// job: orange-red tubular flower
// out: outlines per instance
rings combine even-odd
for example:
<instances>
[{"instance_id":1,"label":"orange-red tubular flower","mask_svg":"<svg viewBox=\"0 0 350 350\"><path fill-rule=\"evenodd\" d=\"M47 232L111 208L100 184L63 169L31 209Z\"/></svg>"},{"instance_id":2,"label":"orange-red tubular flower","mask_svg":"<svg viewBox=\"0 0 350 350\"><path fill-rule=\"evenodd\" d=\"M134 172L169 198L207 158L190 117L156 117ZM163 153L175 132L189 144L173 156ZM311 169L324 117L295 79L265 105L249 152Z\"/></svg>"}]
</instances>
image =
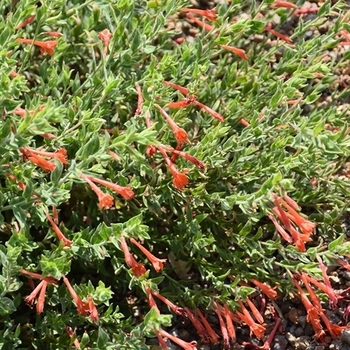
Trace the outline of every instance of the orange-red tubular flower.
<instances>
[{"instance_id":1,"label":"orange-red tubular flower","mask_svg":"<svg viewBox=\"0 0 350 350\"><path fill-rule=\"evenodd\" d=\"M167 121L173 131L175 137L178 142L185 142L190 143L187 132L183 129L178 126L173 120L165 111L164 109L159 106L160 105L155 104L155 105L163 116Z\"/></svg>"},{"instance_id":2,"label":"orange-red tubular flower","mask_svg":"<svg viewBox=\"0 0 350 350\"><path fill-rule=\"evenodd\" d=\"M40 53L43 54L47 52L48 53L51 55L55 54L54 53L54 47L58 45L58 41L54 40L50 41L43 42L45 41L34 40L28 39L19 38L15 40L20 43L31 44L41 47Z\"/></svg>"},{"instance_id":3,"label":"orange-red tubular flower","mask_svg":"<svg viewBox=\"0 0 350 350\"><path fill-rule=\"evenodd\" d=\"M184 317L188 316L187 315L186 311L183 308L179 307L163 296L157 292L152 290L151 289L151 293L156 297L162 301L164 303L175 313Z\"/></svg>"},{"instance_id":4,"label":"orange-red tubular flower","mask_svg":"<svg viewBox=\"0 0 350 350\"><path fill-rule=\"evenodd\" d=\"M52 277L48 276L44 277L40 274L28 271L24 269L20 269L20 271L21 273L29 276L33 278L41 280L45 280L49 283L57 283L58 281L58 280Z\"/></svg>"},{"instance_id":5,"label":"orange-red tubular flower","mask_svg":"<svg viewBox=\"0 0 350 350\"><path fill-rule=\"evenodd\" d=\"M147 287L145 288L148 299L148 303L151 308L155 309L158 315L160 315L160 311L152 295L152 291L151 290L149 287Z\"/></svg>"},{"instance_id":6,"label":"orange-red tubular flower","mask_svg":"<svg viewBox=\"0 0 350 350\"><path fill-rule=\"evenodd\" d=\"M71 285L68 279L63 275L62 277L64 282L67 287L68 290L71 295L77 306L78 315L79 314L85 316L89 314L92 321L97 322L98 320L98 313L96 308L93 302L91 297L88 297L88 301L87 303L82 301L82 300L77 294Z\"/></svg>"},{"instance_id":7,"label":"orange-red tubular flower","mask_svg":"<svg viewBox=\"0 0 350 350\"><path fill-rule=\"evenodd\" d=\"M81 173L80 176L88 183L91 188L96 194L98 197L99 201L99 205L100 209L108 209L113 206L114 202L114 200L112 196L108 194L105 193L92 182L89 177Z\"/></svg>"},{"instance_id":8,"label":"orange-red tubular flower","mask_svg":"<svg viewBox=\"0 0 350 350\"><path fill-rule=\"evenodd\" d=\"M236 338L236 334L232 319L230 313L231 315L231 313L228 308L227 304L225 304L224 307L225 313L225 317L227 326L227 330L230 337L234 342Z\"/></svg>"},{"instance_id":9,"label":"orange-red tubular flower","mask_svg":"<svg viewBox=\"0 0 350 350\"><path fill-rule=\"evenodd\" d=\"M199 319L195 317L194 313L187 307L184 308L189 319L193 325L196 329L201 338L205 341L209 338L208 334L205 328L199 320Z\"/></svg>"},{"instance_id":10,"label":"orange-red tubular flower","mask_svg":"<svg viewBox=\"0 0 350 350\"><path fill-rule=\"evenodd\" d=\"M112 38L112 34L111 33L108 29L104 29L103 31L98 34L99 38L104 42L104 53L103 51L104 56L106 56L108 48L109 43L111 38Z\"/></svg>"},{"instance_id":11,"label":"orange-red tubular flower","mask_svg":"<svg viewBox=\"0 0 350 350\"><path fill-rule=\"evenodd\" d=\"M208 10L204 10L188 8L182 8L181 11L184 12L197 14L207 18L209 20L213 22L217 22L216 17L216 8Z\"/></svg>"},{"instance_id":12,"label":"orange-red tubular flower","mask_svg":"<svg viewBox=\"0 0 350 350\"><path fill-rule=\"evenodd\" d=\"M251 300L247 297L246 300L247 305L248 303L250 310L251 308L252 313L257 321L261 324L265 323L264 322L264 320L262 316L259 311Z\"/></svg>"},{"instance_id":13,"label":"orange-red tubular flower","mask_svg":"<svg viewBox=\"0 0 350 350\"><path fill-rule=\"evenodd\" d=\"M121 186L110 182L108 181L97 178L91 176L87 176L87 178L94 182L109 188L113 190L117 193L124 197L127 200L131 200L134 196L134 192L128 187Z\"/></svg>"},{"instance_id":14,"label":"orange-red tubular flower","mask_svg":"<svg viewBox=\"0 0 350 350\"><path fill-rule=\"evenodd\" d=\"M215 29L215 27L208 24L204 22L199 20L189 13L186 13L186 16L193 21L199 26L203 28L207 31L211 31Z\"/></svg>"},{"instance_id":15,"label":"orange-red tubular flower","mask_svg":"<svg viewBox=\"0 0 350 350\"><path fill-rule=\"evenodd\" d=\"M219 309L220 307L216 301L215 306L216 304L215 308L213 305L212 310L217 314L217 318L218 316L221 331L224 342L224 347L225 349L229 349L230 347L230 341L227 327L226 326L221 313Z\"/></svg>"},{"instance_id":16,"label":"orange-red tubular flower","mask_svg":"<svg viewBox=\"0 0 350 350\"><path fill-rule=\"evenodd\" d=\"M248 60L248 56L246 55L244 50L231 46L225 45L220 45L222 48L230 51L234 53L240 57L245 60Z\"/></svg>"},{"instance_id":17,"label":"orange-red tubular flower","mask_svg":"<svg viewBox=\"0 0 350 350\"><path fill-rule=\"evenodd\" d=\"M314 330L316 339L319 339L323 341L325 336L325 333L319 320L320 314L323 314L323 310L321 310L313 305L307 297L297 281L293 279L293 283L297 288L299 292L299 297L303 304L307 312L307 321L310 322Z\"/></svg>"},{"instance_id":18,"label":"orange-red tubular flower","mask_svg":"<svg viewBox=\"0 0 350 350\"><path fill-rule=\"evenodd\" d=\"M264 29L272 34L277 37L284 41L285 41L290 44L293 44L293 41L287 36L278 32L277 31L270 28L271 27L266 26Z\"/></svg>"},{"instance_id":19,"label":"orange-red tubular flower","mask_svg":"<svg viewBox=\"0 0 350 350\"><path fill-rule=\"evenodd\" d=\"M39 294L38 300L36 306L36 310L38 314L41 314L44 308L45 299L45 295L48 283L46 280L44 280L40 283L43 283Z\"/></svg>"},{"instance_id":20,"label":"orange-red tubular flower","mask_svg":"<svg viewBox=\"0 0 350 350\"><path fill-rule=\"evenodd\" d=\"M270 5L270 8L291 8L296 9L297 7L298 6L294 4L289 2L285 1L276 0L273 4Z\"/></svg>"},{"instance_id":21,"label":"orange-red tubular flower","mask_svg":"<svg viewBox=\"0 0 350 350\"><path fill-rule=\"evenodd\" d=\"M175 149L170 147L164 146L160 146L167 151L180 156L186 159L195 165L202 170L205 169L205 165L203 163L193 156L181 151Z\"/></svg>"},{"instance_id":22,"label":"orange-red tubular flower","mask_svg":"<svg viewBox=\"0 0 350 350\"><path fill-rule=\"evenodd\" d=\"M27 156L37 155L53 159L57 159L63 164L68 164L67 159L67 152L66 150L62 148L57 151L53 152L49 152L32 149L23 147L19 150L21 150L21 152Z\"/></svg>"},{"instance_id":23,"label":"orange-red tubular flower","mask_svg":"<svg viewBox=\"0 0 350 350\"><path fill-rule=\"evenodd\" d=\"M154 331L154 332L156 335L158 339L159 343L163 350L168 350L168 348L164 339L160 334L159 331L155 330Z\"/></svg>"},{"instance_id":24,"label":"orange-red tubular flower","mask_svg":"<svg viewBox=\"0 0 350 350\"><path fill-rule=\"evenodd\" d=\"M196 310L196 311L199 317L207 332L209 336L211 343L215 344L219 341L219 337L208 322L199 309Z\"/></svg>"},{"instance_id":25,"label":"orange-red tubular flower","mask_svg":"<svg viewBox=\"0 0 350 350\"><path fill-rule=\"evenodd\" d=\"M292 206L285 202L283 198L277 196L277 200L288 210L287 216L299 227L306 236L310 236L313 232L315 228L317 225L314 223L304 218L298 213L296 211Z\"/></svg>"},{"instance_id":26,"label":"orange-red tubular flower","mask_svg":"<svg viewBox=\"0 0 350 350\"><path fill-rule=\"evenodd\" d=\"M36 297L41 290L45 282L45 280L42 280L32 292L30 295L25 298L25 302L30 306L32 306Z\"/></svg>"},{"instance_id":27,"label":"orange-red tubular flower","mask_svg":"<svg viewBox=\"0 0 350 350\"><path fill-rule=\"evenodd\" d=\"M41 279L41 281L35 289L34 287L34 289L30 295L25 298L25 301L31 308L37 295L39 294L38 300L37 302L36 309L38 314L42 313L44 307L45 297L46 290L49 283L55 283L58 281L52 277L47 276L47 277L42 278L42 275L35 273L30 272L23 269L21 269L20 272L27 275L32 276L30 277Z\"/></svg>"},{"instance_id":28,"label":"orange-red tubular flower","mask_svg":"<svg viewBox=\"0 0 350 350\"><path fill-rule=\"evenodd\" d=\"M164 337L169 339L181 347L185 350L196 350L197 344L196 340L189 343L182 340L176 337L161 329L161 330L158 331L160 335Z\"/></svg>"},{"instance_id":29,"label":"orange-red tubular flower","mask_svg":"<svg viewBox=\"0 0 350 350\"><path fill-rule=\"evenodd\" d=\"M166 259L160 259L156 257L151 253L144 247L133 238L130 238L130 241L138 247L146 256L152 264L157 273L158 272L163 269L163 263L164 263L168 260Z\"/></svg>"},{"instance_id":30,"label":"orange-red tubular flower","mask_svg":"<svg viewBox=\"0 0 350 350\"><path fill-rule=\"evenodd\" d=\"M73 243L73 241L67 239L63 234L59 228L51 217L47 212L46 215L46 216L49 221L51 224L56 234L58 239L64 243L64 246L70 247Z\"/></svg>"},{"instance_id":31,"label":"orange-red tubular flower","mask_svg":"<svg viewBox=\"0 0 350 350\"><path fill-rule=\"evenodd\" d=\"M327 273L326 267L319 256L317 256L317 257L321 271L323 276L324 282L327 288L327 293L330 299L330 303L333 309L335 309L337 306L338 298L334 291L332 287L329 279Z\"/></svg>"},{"instance_id":32,"label":"orange-red tubular flower","mask_svg":"<svg viewBox=\"0 0 350 350\"><path fill-rule=\"evenodd\" d=\"M173 176L173 183L176 188L181 191L185 188L184 187L188 185L189 183L188 179L186 175L187 171L186 170L182 172L182 173L177 170L176 166L172 163L170 159L167 155L165 151L162 147L158 146L158 148L162 154Z\"/></svg>"},{"instance_id":33,"label":"orange-red tubular flower","mask_svg":"<svg viewBox=\"0 0 350 350\"><path fill-rule=\"evenodd\" d=\"M125 259L125 261L128 267L132 269L134 275L138 278L146 273L146 269L144 265L145 264L139 263L138 264L130 252L125 239L123 235L121 235L120 238L121 242L120 246L124 253Z\"/></svg>"},{"instance_id":34,"label":"orange-red tubular flower","mask_svg":"<svg viewBox=\"0 0 350 350\"><path fill-rule=\"evenodd\" d=\"M56 166L56 164L52 162L45 160L45 159L35 155L31 155L33 156L28 156L28 158L31 162L35 164L41 168L45 171L49 171L51 172L55 170Z\"/></svg>"},{"instance_id":35,"label":"orange-red tubular flower","mask_svg":"<svg viewBox=\"0 0 350 350\"><path fill-rule=\"evenodd\" d=\"M35 19L36 15L33 15L29 17L24 21L20 24L15 27L14 29L16 29L16 30L24 27L29 24Z\"/></svg>"},{"instance_id":36,"label":"orange-red tubular flower","mask_svg":"<svg viewBox=\"0 0 350 350\"><path fill-rule=\"evenodd\" d=\"M269 299L273 300L276 299L277 295L277 292L274 290L278 287L276 286L272 288L268 284L260 282L254 279L250 279L251 282L261 289L263 293L267 295Z\"/></svg>"},{"instance_id":37,"label":"orange-red tubular flower","mask_svg":"<svg viewBox=\"0 0 350 350\"><path fill-rule=\"evenodd\" d=\"M254 334L258 339L262 339L265 333L265 329L266 330L264 326L254 322L253 318L249 315L248 316L239 312L240 311L236 311L236 315L244 322L249 326L250 330L250 336L251 336L253 332Z\"/></svg>"},{"instance_id":38,"label":"orange-red tubular flower","mask_svg":"<svg viewBox=\"0 0 350 350\"><path fill-rule=\"evenodd\" d=\"M275 227L282 237L285 240L289 243L291 244L293 243L293 239L292 238L277 221L274 217L275 216L269 215L269 219L272 221L275 226Z\"/></svg>"},{"instance_id":39,"label":"orange-red tubular flower","mask_svg":"<svg viewBox=\"0 0 350 350\"><path fill-rule=\"evenodd\" d=\"M238 315L238 311L237 310L237 314L250 328L250 332L255 334L255 336L259 339L261 339L264 334L265 330L265 329L264 325L257 324L253 319L252 317L240 299L238 302L243 312L244 318L243 318Z\"/></svg>"},{"instance_id":40,"label":"orange-red tubular flower","mask_svg":"<svg viewBox=\"0 0 350 350\"><path fill-rule=\"evenodd\" d=\"M207 106L196 100L194 100L193 103L197 105L213 116L213 117L221 122L225 121L224 120L224 117L218 113Z\"/></svg>"},{"instance_id":41,"label":"orange-red tubular flower","mask_svg":"<svg viewBox=\"0 0 350 350\"><path fill-rule=\"evenodd\" d=\"M8 173L6 173L6 176L13 181L17 183L18 187L24 191L26 187L26 185L25 184L21 182L17 182L17 181L16 177L12 174Z\"/></svg>"},{"instance_id":42,"label":"orange-red tubular flower","mask_svg":"<svg viewBox=\"0 0 350 350\"><path fill-rule=\"evenodd\" d=\"M142 113L142 108L144 101L141 88L139 84L137 83L135 83L136 90L138 94L138 103L137 107L136 114L139 115Z\"/></svg>"},{"instance_id":43,"label":"orange-red tubular flower","mask_svg":"<svg viewBox=\"0 0 350 350\"><path fill-rule=\"evenodd\" d=\"M75 338L73 343L76 348L78 349L82 348L81 347L79 340L76 337L76 335L72 328L68 326L66 326L66 330L70 338Z\"/></svg>"},{"instance_id":44,"label":"orange-red tubular flower","mask_svg":"<svg viewBox=\"0 0 350 350\"><path fill-rule=\"evenodd\" d=\"M187 88L181 86L164 80L163 83L164 84L171 87L176 89L186 96L190 93L189 92Z\"/></svg>"}]
</instances>

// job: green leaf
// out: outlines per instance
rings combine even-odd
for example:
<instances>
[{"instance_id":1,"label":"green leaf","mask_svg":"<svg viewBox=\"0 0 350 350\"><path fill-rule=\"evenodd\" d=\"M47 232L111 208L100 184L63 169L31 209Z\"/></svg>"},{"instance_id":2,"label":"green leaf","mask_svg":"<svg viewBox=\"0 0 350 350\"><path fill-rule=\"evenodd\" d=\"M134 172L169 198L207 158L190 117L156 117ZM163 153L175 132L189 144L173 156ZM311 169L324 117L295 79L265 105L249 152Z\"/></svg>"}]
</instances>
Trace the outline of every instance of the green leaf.
<instances>
[{"instance_id":1,"label":"green leaf","mask_svg":"<svg viewBox=\"0 0 350 350\"><path fill-rule=\"evenodd\" d=\"M97 345L98 349L102 349L106 347L105 346L107 342L109 339L107 332L101 327L98 328Z\"/></svg>"}]
</instances>

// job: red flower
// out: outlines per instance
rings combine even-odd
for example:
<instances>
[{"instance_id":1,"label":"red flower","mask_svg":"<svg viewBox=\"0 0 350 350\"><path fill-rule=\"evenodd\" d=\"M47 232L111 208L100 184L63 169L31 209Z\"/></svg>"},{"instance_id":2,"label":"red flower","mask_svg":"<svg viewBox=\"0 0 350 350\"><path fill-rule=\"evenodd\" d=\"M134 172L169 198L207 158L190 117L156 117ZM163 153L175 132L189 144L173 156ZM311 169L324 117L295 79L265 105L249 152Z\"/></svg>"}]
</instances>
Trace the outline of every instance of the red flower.
<instances>
[{"instance_id":1,"label":"red flower","mask_svg":"<svg viewBox=\"0 0 350 350\"><path fill-rule=\"evenodd\" d=\"M240 57L245 60L249 60L248 59L247 55L246 55L244 50L231 46L224 45L220 45L222 48L227 50L231 51Z\"/></svg>"},{"instance_id":2,"label":"red flower","mask_svg":"<svg viewBox=\"0 0 350 350\"><path fill-rule=\"evenodd\" d=\"M45 295L48 283L55 283L58 281L52 277L47 276L43 278L42 275L35 273L30 272L23 269L19 271L22 273L38 279L41 279L41 281L37 286L32 292L30 295L25 298L25 302L30 306L32 306L37 295L39 294L38 301L37 300L36 310L38 314L41 314L43 310L45 301Z\"/></svg>"},{"instance_id":3,"label":"red flower","mask_svg":"<svg viewBox=\"0 0 350 350\"><path fill-rule=\"evenodd\" d=\"M186 317L187 314L185 310L172 303L172 302L157 292L152 290L151 289L151 293L156 297L162 301L164 303L175 313L182 316Z\"/></svg>"},{"instance_id":4,"label":"red flower","mask_svg":"<svg viewBox=\"0 0 350 350\"><path fill-rule=\"evenodd\" d=\"M214 303L216 304L216 307L212 306L212 310L217 314L219 320L220 326L221 331L224 342L224 347L225 349L229 349L230 347L230 341L228 333L228 330L225 324L222 316L220 310L219 312L219 307L218 303Z\"/></svg>"},{"instance_id":5,"label":"red flower","mask_svg":"<svg viewBox=\"0 0 350 350\"><path fill-rule=\"evenodd\" d=\"M251 310L256 320L261 324L265 323L264 322L263 316L261 315L259 311L251 300L247 297L246 300L246 302ZM240 302L240 301L241 300L237 301Z\"/></svg>"},{"instance_id":6,"label":"red flower","mask_svg":"<svg viewBox=\"0 0 350 350\"><path fill-rule=\"evenodd\" d=\"M271 26L265 26L265 28L264 29L272 34L277 37L284 41L285 41L290 44L293 44L293 42L289 37L274 30L269 27Z\"/></svg>"},{"instance_id":7,"label":"red flower","mask_svg":"<svg viewBox=\"0 0 350 350\"><path fill-rule=\"evenodd\" d=\"M199 320L194 314L188 307L185 307L184 309L187 315L187 316L193 325L196 329L200 337L205 341L209 338L209 336L206 330L206 329Z\"/></svg>"},{"instance_id":8,"label":"red flower","mask_svg":"<svg viewBox=\"0 0 350 350\"><path fill-rule=\"evenodd\" d=\"M163 338L160 334L159 331L155 330L154 331L154 332L156 335L158 339L159 343L164 350L168 350L168 348Z\"/></svg>"},{"instance_id":9,"label":"red flower","mask_svg":"<svg viewBox=\"0 0 350 350\"><path fill-rule=\"evenodd\" d=\"M197 343L196 341L192 341L191 343L186 342L172 335L161 329L161 330L158 331L160 335L169 339L181 347L185 350L196 350Z\"/></svg>"},{"instance_id":10,"label":"red flower","mask_svg":"<svg viewBox=\"0 0 350 350\"><path fill-rule=\"evenodd\" d=\"M145 265L141 263L137 263L136 261L129 251L127 244L123 235L120 236L121 244L121 249L123 250L125 258L125 261L128 267L132 269L134 275L138 278L146 273Z\"/></svg>"},{"instance_id":11,"label":"red flower","mask_svg":"<svg viewBox=\"0 0 350 350\"><path fill-rule=\"evenodd\" d=\"M70 338L75 338L73 343L76 348L78 349L82 348L81 347L80 343L76 337L76 335L72 328L68 326L66 326L66 330Z\"/></svg>"},{"instance_id":12,"label":"red flower","mask_svg":"<svg viewBox=\"0 0 350 350\"><path fill-rule=\"evenodd\" d=\"M53 159L55 158L59 160L62 164L68 164L67 159L67 154L66 156L67 151L66 150L62 148L58 151L54 152L48 152L37 150L36 150L23 147L20 150L22 153L28 157L31 156L41 156Z\"/></svg>"},{"instance_id":13,"label":"red flower","mask_svg":"<svg viewBox=\"0 0 350 350\"><path fill-rule=\"evenodd\" d=\"M26 275L27 275L36 279L42 280L46 280L47 282L52 284L53 283L57 283L58 281L58 280L52 277L48 276L44 277L40 274L28 271L24 269L20 269L19 273L20 272Z\"/></svg>"},{"instance_id":14,"label":"red flower","mask_svg":"<svg viewBox=\"0 0 350 350\"><path fill-rule=\"evenodd\" d=\"M158 315L160 315L160 311L152 295L151 289L148 287L145 288L146 292L146 293L148 297L148 303L151 308L155 309Z\"/></svg>"},{"instance_id":15,"label":"red flower","mask_svg":"<svg viewBox=\"0 0 350 350\"><path fill-rule=\"evenodd\" d=\"M26 187L26 185L21 182L17 182L17 181L16 177L12 174L6 173L6 176L13 181L17 183L18 187L19 187L24 191Z\"/></svg>"},{"instance_id":16,"label":"red flower","mask_svg":"<svg viewBox=\"0 0 350 350\"><path fill-rule=\"evenodd\" d=\"M203 163L193 156L190 155L184 152L171 148L172 147L160 146L165 150L174 154L176 154L188 160L202 170L205 169L205 165Z\"/></svg>"},{"instance_id":17,"label":"red flower","mask_svg":"<svg viewBox=\"0 0 350 350\"><path fill-rule=\"evenodd\" d=\"M107 181L90 176L86 176L88 179L94 182L109 188L113 190L117 193L124 197L127 200L131 200L134 196L134 192L128 187L121 186Z\"/></svg>"},{"instance_id":18,"label":"red flower","mask_svg":"<svg viewBox=\"0 0 350 350\"><path fill-rule=\"evenodd\" d=\"M326 267L319 256L317 256L317 257L321 271L323 276L324 282L327 288L327 293L330 299L330 302L334 310L337 306L338 298L333 289L329 280L327 273Z\"/></svg>"},{"instance_id":19,"label":"red flower","mask_svg":"<svg viewBox=\"0 0 350 350\"><path fill-rule=\"evenodd\" d=\"M44 138L49 139L53 139L57 138L54 134L50 133L46 133L39 135L42 136Z\"/></svg>"},{"instance_id":20,"label":"red flower","mask_svg":"<svg viewBox=\"0 0 350 350\"><path fill-rule=\"evenodd\" d=\"M44 280L42 280L32 292L30 295L25 298L25 302L30 306L32 306L36 297L41 290L44 286L44 284L46 289L47 282ZM37 313L38 311L38 309L42 311L43 307L44 306L40 306L40 308L37 308ZM41 303L43 303L42 299L41 298Z\"/></svg>"},{"instance_id":21,"label":"red flower","mask_svg":"<svg viewBox=\"0 0 350 350\"><path fill-rule=\"evenodd\" d=\"M311 323L312 326L315 333L315 337L322 340L323 342L325 335L325 333L320 322L319 318L320 314L323 314L323 310L320 309L314 306L309 300L297 281L293 279L293 282L299 291L299 297L303 304L307 312L307 321Z\"/></svg>"},{"instance_id":22,"label":"red flower","mask_svg":"<svg viewBox=\"0 0 350 350\"><path fill-rule=\"evenodd\" d=\"M51 172L55 170L56 166L56 164L52 162L45 160L45 159L35 155L31 155L33 156L28 156L28 159L33 163L39 166L40 167L45 171L49 171Z\"/></svg>"},{"instance_id":23,"label":"red flower","mask_svg":"<svg viewBox=\"0 0 350 350\"><path fill-rule=\"evenodd\" d=\"M275 227L282 237L285 240L289 243L291 244L293 243L293 239L292 238L277 221L274 216L270 215L269 214L268 218L272 221L275 226Z\"/></svg>"},{"instance_id":24,"label":"red flower","mask_svg":"<svg viewBox=\"0 0 350 350\"><path fill-rule=\"evenodd\" d=\"M204 22L199 20L189 13L186 13L186 16L193 21L199 26L203 28L207 31L211 31L215 29L215 27L208 24Z\"/></svg>"},{"instance_id":25,"label":"red flower","mask_svg":"<svg viewBox=\"0 0 350 350\"><path fill-rule=\"evenodd\" d=\"M139 84L137 83L135 83L137 94L138 92L138 103L137 107L136 114L140 115L142 112L142 108L144 101L141 88Z\"/></svg>"},{"instance_id":26,"label":"red flower","mask_svg":"<svg viewBox=\"0 0 350 350\"><path fill-rule=\"evenodd\" d=\"M146 150L146 155L149 157L151 157L157 153L157 150L155 146L153 145L147 145Z\"/></svg>"},{"instance_id":27,"label":"red flower","mask_svg":"<svg viewBox=\"0 0 350 350\"><path fill-rule=\"evenodd\" d=\"M113 206L114 202L114 200L112 196L108 194L105 193L92 182L89 177L81 173L80 176L90 185L91 189L95 192L98 197L99 201L99 205L100 209L108 209Z\"/></svg>"},{"instance_id":28,"label":"red flower","mask_svg":"<svg viewBox=\"0 0 350 350\"><path fill-rule=\"evenodd\" d=\"M278 287L276 286L272 288L267 284L266 283L262 283L254 279L250 279L251 282L253 283L262 290L262 292L268 296L270 298L268 299L274 300L277 296L277 292L274 290Z\"/></svg>"},{"instance_id":29,"label":"red flower","mask_svg":"<svg viewBox=\"0 0 350 350\"><path fill-rule=\"evenodd\" d=\"M246 323L249 327L250 329L250 333L254 333L254 334L258 339L262 339L264 335L265 331L265 329L264 325L261 325L255 322L248 311L245 307L241 300L237 300L243 312L243 314L242 314L238 311L236 311L236 313L240 319Z\"/></svg>"},{"instance_id":30,"label":"red flower","mask_svg":"<svg viewBox=\"0 0 350 350\"><path fill-rule=\"evenodd\" d=\"M58 239L63 242L64 246L68 247L72 245L73 243L73 241L67 239L63 234L59 228L51 217L47 212L46 215L46 216L49 221L51 224L56 234Z\"/></svg>"},{"instance_id":31,"label":"red flower","mask_svg":"<svg viewBox=\"0 0 350 350\"><path fill-rule=\"evenodd\" d=\"M190 143L188 136L186 131L178 126L173 120L159 105L155 104L155 105L163 116L165 117L168 123L172 129L175 137L178 142L185 142Z\"/></svg>"},{"instance_id":32,"label":"red flower","mask_svg":"<svg viewBox=\"0 0 350 350\"><path fill-rule=\"evenodd\" d=\"M181 86L164 80L163 83L163 84L167 85L176 89L186 96L190 93L189 92L187 88Z\"/></svg>"},{"instance_id":33,"label":"red flower","mask_svg":"<svg viewBox=\"0 0 350 350\"><path fill-rule=\"evenodd\" d=\"M85 316L89 314L90 317L92 321L97 322L98 320L98 313L96 308L90 296L88 296L88 301L87 303L82 301L82 300L77 294L71 285L68 279L63 275L62 277L64 282L67 287L68 290L71 295L77 306L78 315L79 314Z\"/></svg>"},{"instance_id":34,"label":"red flower","mask_svg":"<svg viewBox=\"0 0 350 350\"><path fill-rule=\"evenodd\" d=\"M166 107L171 108L182 108L187 106L191 104L195 104L197 105L206 111L210 114L216 119L222 122L224 121L224 117L207 106L197 101L197 97L194 95L189 96L189 94L188 89L178 85L165 81L163 81L164 84L172 87L178 90L186 96L184 100L168 104Z\"/></svg>"},{"instance_id":35,"label":"red flower","mask_svg":"<svg viewBox=\"0 0 350 350\"><path fill-rule=\"evenodd\" d=\"M111 38L112 38L112 35L108 29L104 29L103 31L98 34L99 38L104 41L104 56L106 56L108 48L109 43Z\"/></svg>"},{"instance_id":36,"label":"red flower","mask_svg":"<svg viewBox=\"0 0 350 350\"><path fill-rule=\"evenodd\" d=\"M173 176L173 183L176 188L181 191L183 190L185 186L187 186L189 182L187 176L186 177L187 170L183 171L182 173L177 170L176 166L172 163L170 159L167 155L164 149L160 146L158 146L158 147L164 158Z\"/></svg>"},{"instance_id":37,"label":"red flower","mask_svg":"<svg viewBox=\"0 0 350 350\"><path fill-rule=\"evenodd\" d=\"M272 4L271 3L270 8L294 8L294 9L298 7L294 4L286 1L277 0Z\"/></svg>"},{"instance_id":38,"label":"red flower","mask_svg":"<svg viewBox=\"0 0 350 350\"><path fill-rule=\"evenodd\" d=\"M20 24L15 27L14 29L19 29L24 27L29 24L35 19L36 15L33 15L29 17L24 21Z\"/></svg>"},{"instance_id":39,"label":"red flower","mask_svg":"<svg viewBox=\"0 0 350 350\"><path fill-rule=\"evenodd\" d=\"M163 269L163 263L164 263L168 260L166 259L160 259L156 257L151 253L144 247L133 238L130 238L130 241L134 244L143 252L153 265L153 266L157 273L158 272Z\"/></svg>"},{"instance_id":40,"label":"red flower","mask_svg":"<svg viewBox=\"0 0 350 350\"><path fill-rule=\"evenodd\" d=\"M231 313L228 308L227 304L224 305L224 306L226 322L227 326L227 330L230 337L234 342L236 338L236 334L232 319L230 313L231 315Z\"/></svg>"},{"instance_id":41,"label":"red flower","mask_svg":"<svg viewBox=\"0 0 350 350\"><path fill-rule=\"evenodd\" d=\"M15 40L20 43L31 44L41 47L40 53L43 54L46 52L53 56L54 52L53 48L58 45L58 41L55 40L43 42L43 41L34 40L28 39L19 38Z\"/></svg>"},{"instance_id":42,"label":"red flower","mask_svg":"<svg viewBox=\"0 0 350 350\"><path fill-rule=\"evenodd\" d=\"M207 332L212 343L215 344L219 341L219 337L208 322L199 309L196 310L196 311L202 322Z\"/></svg>"},{"instance_id":43,"label":"red flower","mask_svg":"<svg viewBox=\"0 0 350 350\"><path fill-rule=\"evenodd\" d=\"M118 162L120 161L120 157L114 152L110 151L108 151L109 155L115 160Z\"/></svg>"},{"instance_id":44,"label":"red flower","mask_svg":"<svg viewBox=\"0 0 350 350\"><path fill-rule=\"evenodd\" d=\"M187 8L182 8L181 11L184 12L190 12L196 14L201 15L213 22L217 22L216 17L216 8L208 10L204 10Z\"/></svg>"}]
</instances>

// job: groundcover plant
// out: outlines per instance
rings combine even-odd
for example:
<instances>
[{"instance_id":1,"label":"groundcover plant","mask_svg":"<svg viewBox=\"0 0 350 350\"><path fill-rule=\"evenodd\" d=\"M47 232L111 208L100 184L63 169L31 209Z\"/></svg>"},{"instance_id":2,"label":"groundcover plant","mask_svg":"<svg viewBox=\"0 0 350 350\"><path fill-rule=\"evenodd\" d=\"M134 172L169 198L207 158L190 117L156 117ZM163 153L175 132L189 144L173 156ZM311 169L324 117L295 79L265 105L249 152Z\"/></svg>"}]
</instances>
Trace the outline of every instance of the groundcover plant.
<instances>
[{"instance_id":1,"label":"groundcover plant","mask_svg":"<svg viewBox=\"0 0 350 350\"><path fill-rule=\"evenodd\" d=\"M349 183L346 165L350 152L347 73L350 55L350 16L346 2L328 0L321 3L276 1L223 1L210 10L196 7L188 1L168 0L62 1L0 0L0 224L0 310L1 318L0 343L2 349L141 349L174 347L193 349L201 347L270 349L289 324L281 304L293 301L310 326L315 345L326 345L348 333L347 318L350 312L348 291L341 274L349 269L350 247L342 225L348 209ZM186 338L173 330L188 328Z\"/></svg>"}]
</instances>

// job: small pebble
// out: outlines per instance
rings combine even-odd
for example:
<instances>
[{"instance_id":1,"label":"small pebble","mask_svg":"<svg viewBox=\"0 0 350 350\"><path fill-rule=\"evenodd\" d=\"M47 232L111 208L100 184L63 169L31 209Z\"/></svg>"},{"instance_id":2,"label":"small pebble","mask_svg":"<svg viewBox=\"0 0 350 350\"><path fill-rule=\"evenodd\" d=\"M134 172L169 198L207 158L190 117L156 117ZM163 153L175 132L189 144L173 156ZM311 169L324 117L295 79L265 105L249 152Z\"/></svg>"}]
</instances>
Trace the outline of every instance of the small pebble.
<instances>
[{"instance_id":1,"label":"small pebble","mask_svg":"<svg viewBox=\"0 0 350 350\"><path fill-rule=\"evenodd\" d=\"M304 334L304 329L302 327L298 327L295 331L294 335L297 337L298 337Z\"/></svg>"},{"instance_id":2,"label":"small pebble","mask_svg":"<svg viewBox=\"0 0 350 350\"><path fill-rule=\"evenodd\" d=\"M294 308L293 308L289 311L288 316L289 320L294 324L299 324L299 318L302 314L303 313L302 310Z\"/></svg>"},{"instance_id":3,"label":"small pebble","mask_svg":"<svg viewBox=\"0 0 350 350\"><path fill-rule=\"evenodd\" d=\"M288 341L287 340L284 336L280 335L276 335L274 341L273 350L284 350L286 349L288 345Z\"/></svg>"},{"instance_id":4,"label":"small pebble","mask_svg":"<svg viewBox=\"0 0 350 350\"><path fill-rule=\"evenodd\" d=\"M344 271L342 274L343 278L348 281L350 281L350 271Z\"/></svg>"},{"instance_id":5,"label":"small pebble","mask_svg":"<svg viewBox=\"0 0 350 350\"><path fill-rule=\"evenodd\" d=\"M347 344L349 344L350 346L350 331L349 329L345 329L341 334L340 339Z\"/></svg>"}]
</instances>

